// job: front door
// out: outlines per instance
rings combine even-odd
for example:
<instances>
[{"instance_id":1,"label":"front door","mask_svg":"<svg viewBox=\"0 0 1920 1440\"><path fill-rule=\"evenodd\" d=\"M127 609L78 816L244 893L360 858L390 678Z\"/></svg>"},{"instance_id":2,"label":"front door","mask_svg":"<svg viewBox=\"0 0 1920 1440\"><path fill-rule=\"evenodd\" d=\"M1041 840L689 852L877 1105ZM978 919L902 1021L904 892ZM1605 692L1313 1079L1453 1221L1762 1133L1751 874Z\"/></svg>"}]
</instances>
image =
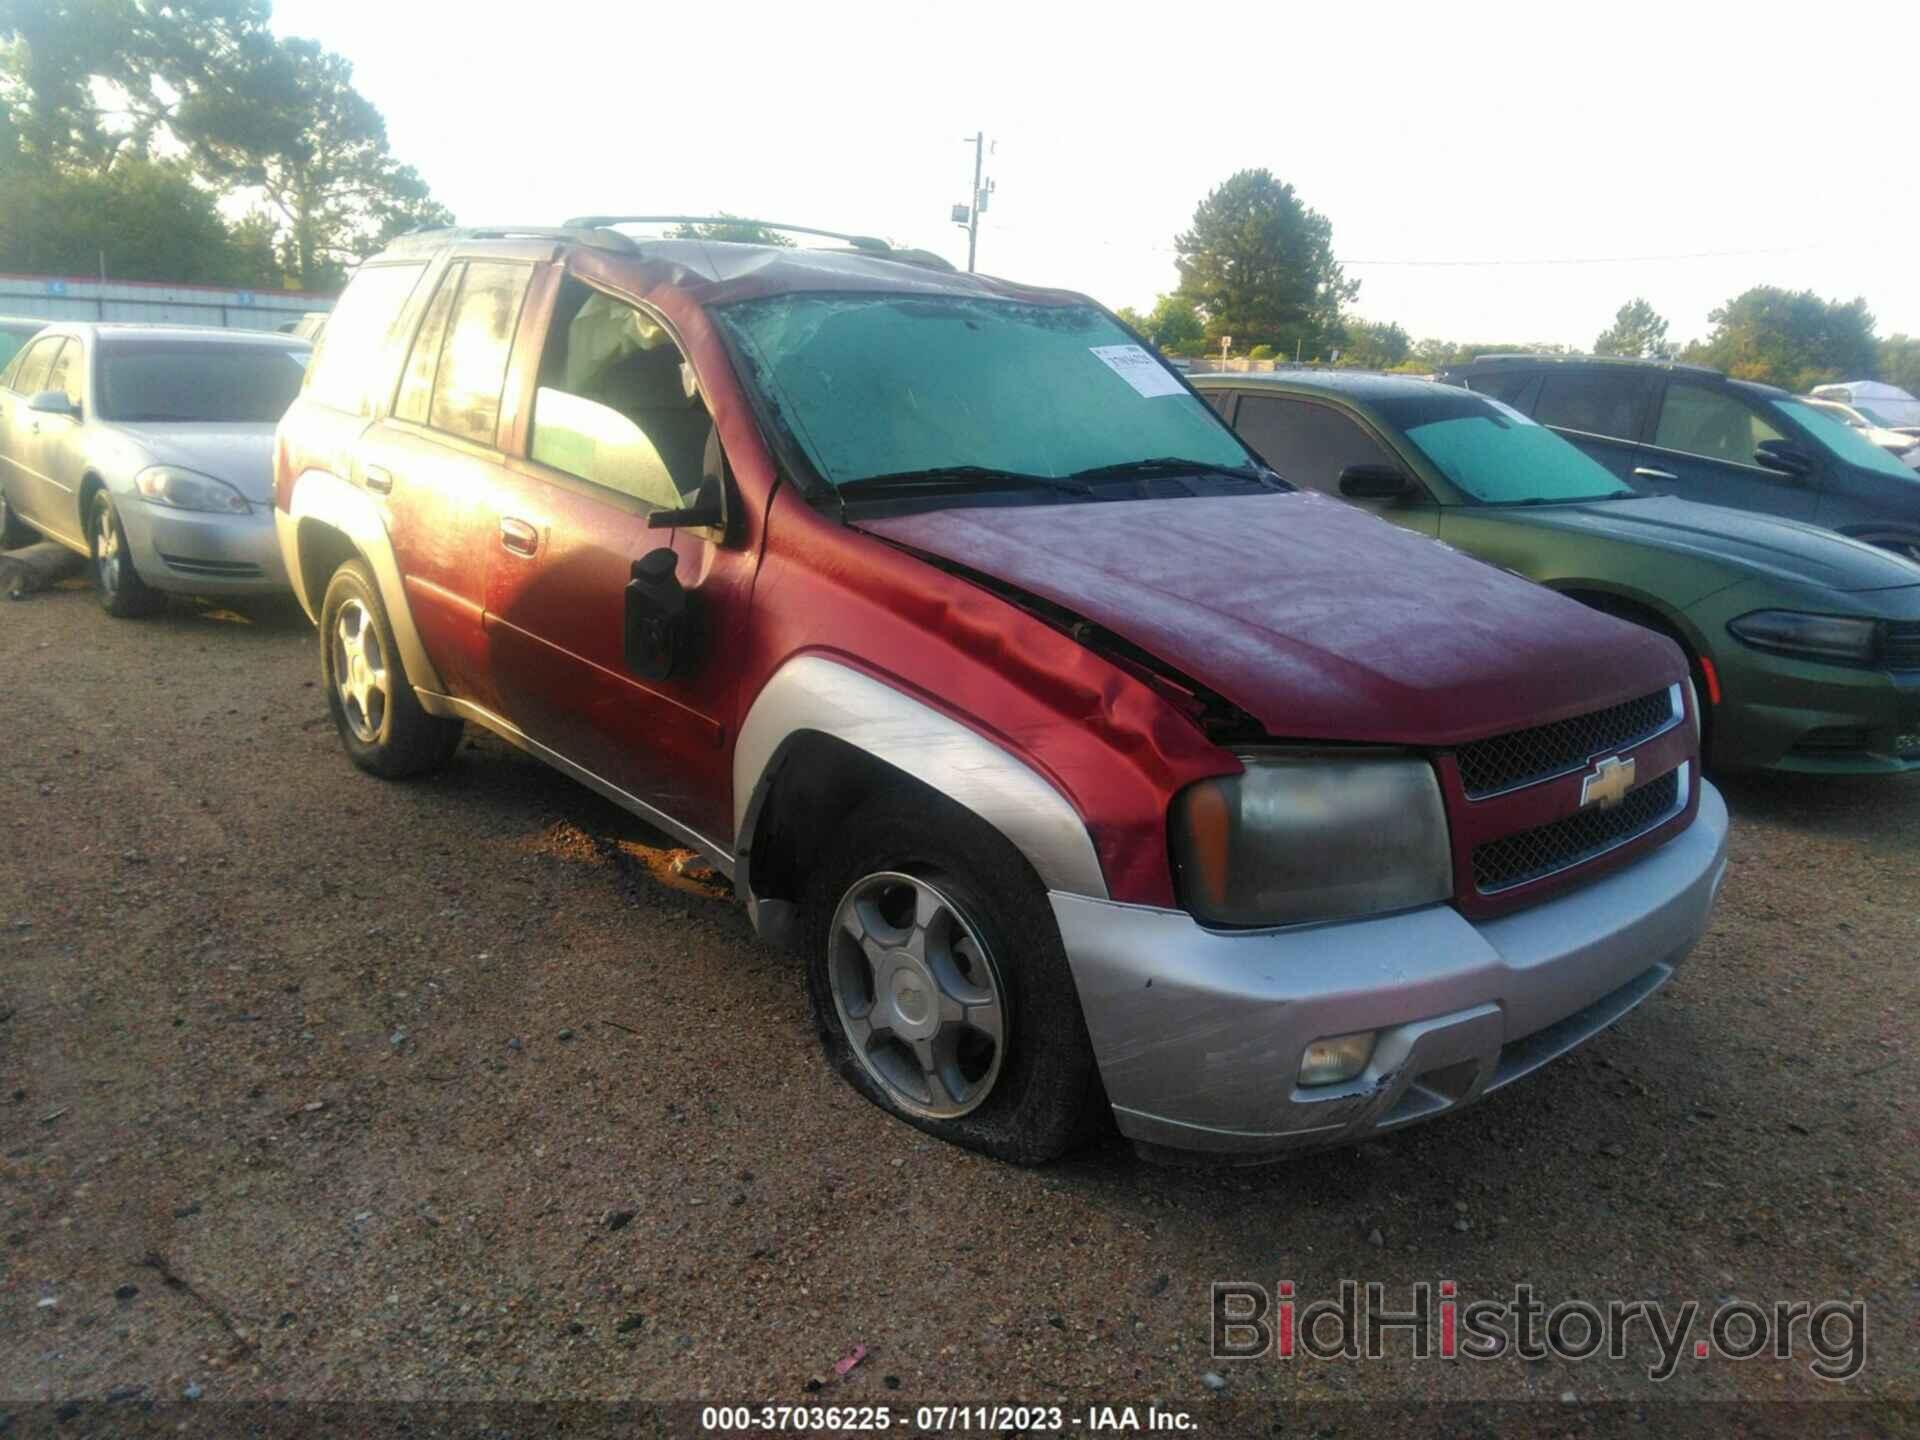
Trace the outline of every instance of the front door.
<instances>
[{"instance_id":1,"label":"front door","mask_svg":"<svg viewBox=\"0 0 1920 1440\"><path fill-rule=\"evenodd\" d=\"M1399 526L1435 537L1439 528L1439 508L1414 478L1415 494L1388 500L1347 500L1340 488L1340 474L1349 466L1386 466L1406 472L1408 467L1353 416L1330 405L1294 397L1248 392L1241 392L1232 422L1239 436L1284 479L1360 506Z\"/></svg>"},{"instance_id":2,"label":"front door","mask_svg":"<svg viewBox=\"0 0 1920 1440\"><path fill-rule=\"evenodd\" d=\"M732 839L728 731L736 650L750 600L753 555L717 532L650 528L648 516L691 504L705 475L726 483L723 458L697 381L667 327L651 312L569 278L536 299L514 365L527 411L522 440L497 485L498 531L490 546L486 604L490 660L506 716L566 759L642 801L687 831L723 846ZM678 665L665 676L632 666L627 646L628 591L636 561L670 547L692 618Z\"/></svg>"},{"instance_id":3,"label":"front door","mask_svg":"<svg viewBox=\"0 0 1920 1440\"><path fill-rule=\"evenodd\" d=\"M1815 475L1792 476L1756 463L1755 453L1762 442L1789 438L1784 430L1772 423L1755 404L1729 390L1676 378L1667 384L1649 444L1639 448L1630 482L1641 491L1801 520L1812 520L1818 506L1819 490Z\"/></svg>"}]
</instances>

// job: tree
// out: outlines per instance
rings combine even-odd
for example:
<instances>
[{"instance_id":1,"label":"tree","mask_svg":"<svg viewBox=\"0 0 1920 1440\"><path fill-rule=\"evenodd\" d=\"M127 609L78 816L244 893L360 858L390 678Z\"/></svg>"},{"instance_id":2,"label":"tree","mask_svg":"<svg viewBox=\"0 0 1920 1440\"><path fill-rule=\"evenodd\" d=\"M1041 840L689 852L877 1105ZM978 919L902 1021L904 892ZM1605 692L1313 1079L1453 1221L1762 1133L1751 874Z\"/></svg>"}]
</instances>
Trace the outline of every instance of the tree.
<instances>
[{"instance_id":1,"label":"tree","mask_svg":"<svg viewBox=\"0 0 1920 1440\"><path fill-rule=\"evenodd\" d=\"M126 156L107 173L62 170L27 162L0 166L0 189L7 197L0 209L0 271L93 276L104 270L112 278L208 284L276 284L273 274L253 278L243 275L233 240L212 196L196 184L184 163Z\"/></svg>"},{"instance_id":2,"label":"tree","mask_svg":"<svg viewBox=\"0 0 1920 1440\"><path fill-rule=\"evenodd\" d=\"M1884 382L1901 387L1914 395L1920 395L1920 337L1910 337L1904 334L1897 334L1881 343L1877 375ZM1841 378L1852 379L1861 377L1852 375Z\"/></svg>"},{"instance_id":3,"label":"tree","mask_svg":"<svg viewBox=\"0 0 1920 1440\"><path fill-rule=\"evenodd\" d=\"M1833 380L1857 378L1875 373L1880 357L1874 319L1862 297L1848 302L1824 301L1812 291L1794 292L1763 285L1738 295L1708 315L1715 328L1706 340L1689 347L1684 358L1715 366L1735 378L1760 381L1799 391Z\"/></svg>"},{"instance_id":4,"label":"tree","mask_svg":"<svg viewBox=\"0 0 1920 1440\"><path fill-rule=\"evenodd\" d=\"M76 169L103 171L123 157L150 154L156 137L169 128L179 106L195 94L221 85L234 58L250 47L271 43L268 0L0 0L0 95L23 149L48 163Z\"/></svg>"},{"instance_id":5,"label":"tree","mask_svg":"<svg viewBox=\"0 0 1920 1440\"><path fill-rule=\"evenodd\" d=\"M1612 326L1601 332L1594 342L1594 354L1601 355L1646 358L1664 353L1669 322L1657 314L1647 300L1637 297L1619 307Z\"/></svg>"},{"instance_id":6,"label":"tree","mask_svg":"<svg viewBox=\"0 0 1920 1440\"><path fill-rule=\"evenodd\" d=\"M1555 355L1571 353L1569 347L1561 344L1537 342L1455 342L1434 338L1427 338L1415 343L1408 359L1424 371L1435 371L1468 363L1479 356L1493 354L1532 354Z\"/></svg>"},{"instance_id":7,"label":"tree","mask_svg":"<svg viewBox=\"0 0 1920 1440\"><path fill-rule=\"evenodd\" d=\"M721 210L722 219L713 222L684 224L673 227L666 232L669 238L705 239L717 241L791 247L795 242L786 235L759 222L739 219Z\"/></svg>"},{"instance_id":8,"label":"tree","mask_svg":"<svg viewBox=\"0 0 1920 1440\"><path fill-rule=\"evenodd\" d=\"M1209 193L1196 209L1191 227L1175 238L1180 283L1177 293L1199 309L1210 339L1231 335L1239 347L1268 343L1284 354L1321 353L1338 332L1340 308L1358 292L1358 282L1348 281L1333 254L1330 221L1301 202L1291 185L1277 181L1268 169L1242 170Z\"/></svg>"},{"instance_id":9,"label":"tree","mask_svg":"<svg viewBox=\"0 0 1920 1440\"><path fill-rule=\"evenodd\" d=\"M1145 332L1157 347L1174 355L1191 355L1200 353L1205 347L1206 331L1201 316L1191 301L1176 293L1157 295L1155 306L1146 321Z\"/></svg>"},{"instance_id":10,"label":"tree","mask_svg":"<svg viewBox=\"0 0 1920 1440\"><path fill-rule=\"evenodd\" d=\"M1391 369L1407 361L1412 353L1412 340L1396 322L1374 323L1356 319L1343 321L1338 366L1383 370Z\"/></svg>"},{"instance_id":11,"label":"tree","mask_svg":"<svg viewBox=\"0 0 1920 1440\"><path fill-rule=\"evenodd\" d=\"M253 47L231 72L229 86L193 95L179 107L173 123L203 172L229 188L258 190L281 227L282 264L304 289L336 289L353 263L409 229L451 222L451 214L433 200L421 176L392 157L381 113L353 87L351 63L310 40L292 39Z\"/></svg>"}]
</instances>

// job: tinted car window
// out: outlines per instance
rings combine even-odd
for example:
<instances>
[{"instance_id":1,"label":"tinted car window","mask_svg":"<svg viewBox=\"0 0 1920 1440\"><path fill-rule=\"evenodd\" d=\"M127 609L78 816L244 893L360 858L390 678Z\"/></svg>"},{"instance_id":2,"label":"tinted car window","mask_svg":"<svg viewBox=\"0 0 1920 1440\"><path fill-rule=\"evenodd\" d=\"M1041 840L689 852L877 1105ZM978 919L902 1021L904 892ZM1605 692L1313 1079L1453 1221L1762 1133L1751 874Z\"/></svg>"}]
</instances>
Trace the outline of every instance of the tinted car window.
<instances>
[{"instance_id":1,"label":"tinted car window","mask_svg":"<svg viewBox=\"0 0 1920 1440\"><path fill-rule=\"evenodd\" d=\"M416 335L394 408L396 418L420 424L427 423L431 395L453 302L458 292L466 266L455 264L446 271Z\"/></svg>"},{"instance_id":2,"label":"tinted car window","mask_svg":"<svg viewBox=\"0 0 1920 1440\"><path fill-rule=\"evenodd\" d=\"M331 315L309 369L307 395L319 403L351 413L371 414L371 387L379 375L392 373L382 362L382 352L390 332L426 265L422 263L363 268L351 281Z\"/></svg>"},{"instance_id":3,"label":"tinted car window","mask_svg":"<svg viewBox=\"0 0 1920 1440\"><path fill-rule=\"evenodd\" d=\"M1541 378L1537 372L1516 371L1494 373L1470 377L1466 383L1475 392L1489 395L1525 413L1531 413L1538 398Z\"/></svg>"},{"instance_id":4,"label":"tinted car window","mask_svg":"<svg viewBox=\"0 0 1920 1440\"><path fill-rule=\"evenodd\" d=\"M501 395L520 308L531 276L531 267L517 264L471 262L467 267L460 291L452 306L446 343L442 349L430 405L429 422L435 429L488 446L495 444Z\"/></svg>"},{"instance_id":5,"label":"tinted car window","mask_svg":"<svg viewBox=\"0 0 1920 1440\"><path fill-rule=\"evenodd\" d=\"M1755 452L1760 442L1783 439L1783 433L1763 419L1757 411L1730 393L1696 384L1676 381L1668 386L1653 443L1659 447L1751 467L1755 465Z\"/></svg>"},{"instance_id":6,"label":"tinted car window","mask_svg":"<svg viewBox=\"0 0 1920 1440\"><path fill-rule=\"evenodd\" d=\"M1543 424L1592 434L1631 440L1638 438L1640 427L1640 398L1644 390L1638 377L1630 374L1573 371L1549 373L1544 377L1537 402L1532 407L1532 417Z\"/></svg>"},{"instance_id":7,"label":"tinted car window","mask_svg":"<svg viewBox=\"0 0 1920 1440\"><path fill-rule=\"evenodd\" d=\"M14 388L20 393L30 397L46 390L45 381L58 352L64 342L62 338L55 336L39 340L25 352L16 375Z\"/></svg>"},{"instance_id":8,"label":"tinted car window","mask_svg":"<svg viewBox=\"0 0 1920 1440\"><path fill-rule=\"evenodd\" d=\"M59 391L65 395L70 405L78 407L82 399L83 349L78 341L69 340L60 350L49 372L42 388L51 391Z\"/></svg>"},{"instance_id":9,"label":"tinted car window","mask_svg":"<svg viewBox=\"0 0 1920 1440\"><path fill-rule=\"evenodd\" d=\"M1242 394L1235 425L1244 440L1284 478L1337 496L1340 472L1348 465L1394 463L1393 458L1352 419L1326 406L1282 397Z\"/></svg>"},{"instance_id":10,"label":"tinted car window","mask_svg":"<svg viewBox=\"0 0 1920 1440\"><path fill-rule=\"evenodd\" d=\"M100 355L97 409L103 419L132 423L276 423L300 392L307 354L304 350L256 344L227 345L211 342L134 341L103 343Z\"/></svg>"}]
</instances>

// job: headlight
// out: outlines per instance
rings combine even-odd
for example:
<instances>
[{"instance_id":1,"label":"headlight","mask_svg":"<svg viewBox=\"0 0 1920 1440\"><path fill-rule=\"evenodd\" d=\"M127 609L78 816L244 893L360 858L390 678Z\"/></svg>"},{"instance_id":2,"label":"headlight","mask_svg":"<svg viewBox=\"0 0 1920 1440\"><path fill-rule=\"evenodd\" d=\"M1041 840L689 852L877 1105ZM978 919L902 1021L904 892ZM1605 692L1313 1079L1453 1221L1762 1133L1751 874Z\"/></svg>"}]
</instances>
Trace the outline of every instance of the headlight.
<instances>
[{"instance_id":1,"label":"headlight","mask_svg":"<svg viewBox=\"0 0 1920 1440\"><path fill-rule=\"evenodd\" d=\"M1808 659L1860 663L1873 661L1879 651L1880 623L1870 619L1827 616L1775 610L1756 611L1732 620L1727 627L1734 636L1756 648Z\"/></svg>"},{"instance_id":2,"label":"headlight","mask_svg":"<svg viewBox=\"0 0 1920 1440\"><path fill-rule=\"evenodd\" d=\"M1445 901L1453 892L1453 878L1446 816L1435 772L1426 760L1397 756L1358 757L1324 754L1242 754L1245 774L1200 781L1175 797L1171 819L1173 857L1181 904L1204 923L1226 926L1267 926L1353 918Z\"/></svg>"},{"instance_id":3,"label":"headlight","mask_svg":"<svg viewBox=\"0 0 1920 1440\"><path fill-rule=\"evenodd\" d=\"M156 503L187 510L245 514L249 512L250 505L237 489L220 480L178 467L159 465L142 470L135 478L136 488L143 497Z\"/></svg>"}]
</instances>

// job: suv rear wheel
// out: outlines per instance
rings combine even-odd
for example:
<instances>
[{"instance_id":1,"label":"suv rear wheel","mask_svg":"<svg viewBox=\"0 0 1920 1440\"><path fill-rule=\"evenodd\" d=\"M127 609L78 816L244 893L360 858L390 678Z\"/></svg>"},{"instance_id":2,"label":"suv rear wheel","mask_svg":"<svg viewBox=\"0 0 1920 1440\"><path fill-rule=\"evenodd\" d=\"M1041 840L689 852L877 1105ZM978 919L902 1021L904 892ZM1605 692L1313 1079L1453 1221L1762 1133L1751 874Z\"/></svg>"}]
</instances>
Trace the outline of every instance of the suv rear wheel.
<instances>
[{"instance_id":1,"label":"suv rear wheel","mask_svg":"<svg viewBox=\"0 0 1920 1440\"><path fill-rule=\"evenodd\" d=\"M811 1005L823 1049L838 1073L871 1101L929 1134L1017 1163L1039 1163L1056 1157L1087 1136L1105 1112L1095 1064L1067 960L1044 890L1008 842L975 816L935 796L909 793L882 796L857 810L810 879L803 925Z\"/></svg>"},{"instance_id":2,"label":"suv rear wheel","mask_svg":"<svg viewBox=\"0 0 1920 1440\"><path fill-rule=\"evenodd\" d=\"M363 770L394 780L439 768L455 753L463 728L461 722L432 716L423 711L407 677L375 579L362 560L346 561L334 572L323 600L320 623L322 680L329 708L348 756Z\"/></svg>"}]
</instances>

